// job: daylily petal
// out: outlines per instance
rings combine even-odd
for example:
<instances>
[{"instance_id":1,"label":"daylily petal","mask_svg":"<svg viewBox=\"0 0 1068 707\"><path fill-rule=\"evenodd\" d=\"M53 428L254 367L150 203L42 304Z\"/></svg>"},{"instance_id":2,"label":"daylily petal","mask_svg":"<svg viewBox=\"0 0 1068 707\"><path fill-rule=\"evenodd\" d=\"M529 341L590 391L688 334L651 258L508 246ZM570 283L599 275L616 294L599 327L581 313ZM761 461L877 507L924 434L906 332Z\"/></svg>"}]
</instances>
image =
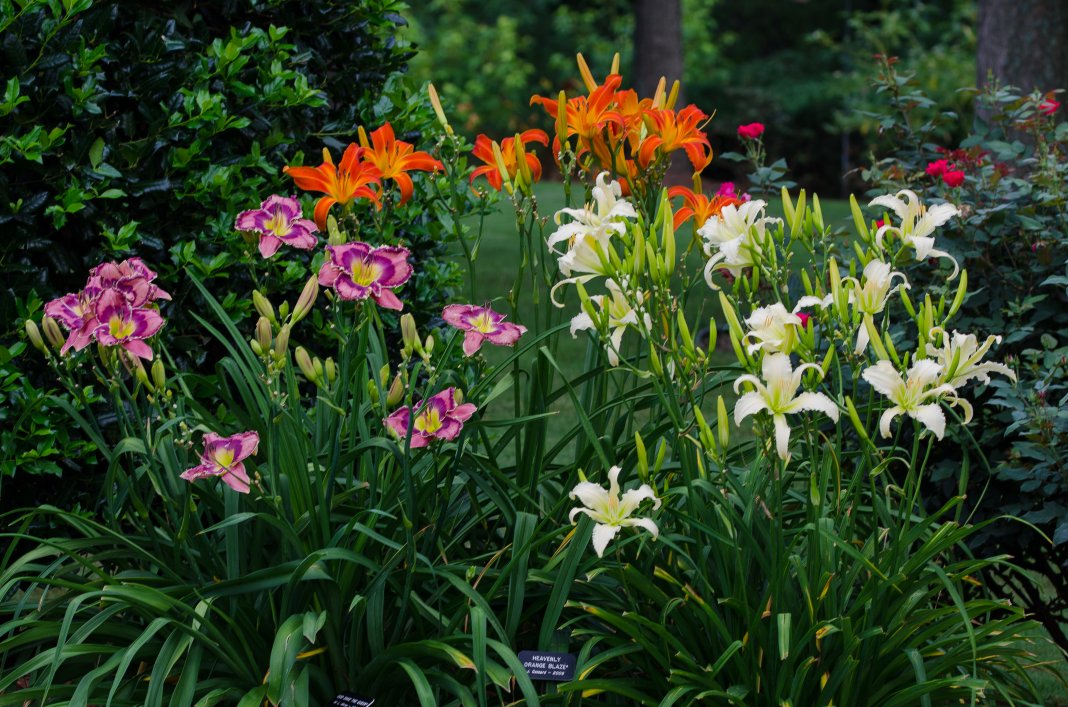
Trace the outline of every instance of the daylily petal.
<instances>
[{"instance_id":1,"label":"daylily petal","mask_svg":"<svg viewBox=\"0 0 1068 707\"><path fill-rule=\"evenodd\" d=\"M789 441L791 428L784 414L774 414L773 419L775 430L776 447L779 457L784 460L789 459Z\"/></svg>"},{"instance_id":2,"label":"daylily petal","mask_svg":"<svg viewBox=\"0 0 1068 707\"><path fill-rule=\"evenodd\" d=\"M943 439L946 422L944 413L939 404L928 404L919 406L914 410L909 412L910 416L917 420L927 428L932 431L939 440Z\"/></svg>"},{"instance_id":3,"label":"daylily petal","mask_svg":"<svg viewBox=\"0 0 1068 707\"><path fill-rule=\"evenodd\" d=\"M462 348L466 356L472 356L479 350L485 337L481 332L470 330L465 333L465 335Z\"/></svg>"},{"instance_id":4,"label":"daylily petal","mask_svg":"<svg viewBox=\"0 0 1068 707\"><path fill-rule=\"evenodd\" d=\"M755 414L763 410L769 409L762 395L758 392L749 392L742 396L737 402L734 411L734 417L736 425L740 426L742 421L747 417Z\"/></svg>"},{"instance_id":5,"label":"daylily petal","mask_svg":"<svg viewBox=\"0 0 1068 707\"><path fill-rule=\"evenodd\" d=\"M616 535L620 531L620 526L612 525L599 524L594 527L592 538L593 546L598 557L603 557L603 554L608 544Z\"/></svg>"}]
</instances>

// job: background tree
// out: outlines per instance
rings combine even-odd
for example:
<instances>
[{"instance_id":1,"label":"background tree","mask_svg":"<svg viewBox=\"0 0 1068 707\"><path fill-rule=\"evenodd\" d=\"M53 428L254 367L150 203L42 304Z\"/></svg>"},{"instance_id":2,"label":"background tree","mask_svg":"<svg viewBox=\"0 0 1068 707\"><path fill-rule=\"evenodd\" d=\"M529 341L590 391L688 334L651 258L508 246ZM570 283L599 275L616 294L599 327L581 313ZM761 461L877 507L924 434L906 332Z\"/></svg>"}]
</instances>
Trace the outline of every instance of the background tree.
<instances>
[{"instance_id":1,"label":"background tree","mask_svg":"<svg viewBox=\"0 0 1068 707\"><path fill-rule=\"evenodd\" d=\"M1068 88L1068 5L1062 0L978 0L978 23L977 80L980 85L986 84L988 75L992 74L1001 84L1011 84L1026 92L1036 89L1044 91L1060 88Z\"/></svg>"},{"instance_id":2,"label":"background tree","mask_svg":"<svg viewBox=\"0 0 1068 707\"><path fill-rule=\"evenodd\" d=\"M672 82L683 78L682 6L681 0L633 0L634 22L634 53L633 86L641 96L653 95L661 76L666 77L669 89ZM680 96L680 105L684 102Z\"/></svg>"}]
</instances>

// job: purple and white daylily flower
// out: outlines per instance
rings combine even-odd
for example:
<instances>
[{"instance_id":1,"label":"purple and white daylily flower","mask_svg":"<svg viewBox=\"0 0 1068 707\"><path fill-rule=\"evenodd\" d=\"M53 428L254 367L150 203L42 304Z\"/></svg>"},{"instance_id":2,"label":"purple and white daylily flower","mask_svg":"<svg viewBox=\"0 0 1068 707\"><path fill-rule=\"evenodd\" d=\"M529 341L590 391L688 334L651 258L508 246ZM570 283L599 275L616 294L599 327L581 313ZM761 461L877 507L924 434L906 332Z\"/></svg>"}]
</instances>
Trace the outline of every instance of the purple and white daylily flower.
<instances>
[{"instance_id":1,"label":"purple and white daylily flower","mask_svg":"<svg viewBox=\"0 0 1068 707\"><path fill-rule=\"evenodd\" d=\"M396 246L373 247L363 241L327 247L329 258L321 267L318 278L320 285L334 288L342 300L360 300L370 298L384 308L400 311L404 306L391 289L403 285L412 276L413 269L406 259L411 255L407 248Z\"/></svg>"},{"instance_id":2,"label":"purple and white daylily flower","mask_svg":"<svg viewBox=\"0 0 1068 707\"><path fill-rule=\"evenodd\" d=\"M97 326L93 334L99 343L105 346L120 346L129 352L141 358L152 360L153 351L144 340L156 334L163 325L163 320L158 311L151 308L136 308L131 306L119 290L113 288L105 291L95 303Z\"/></svg>"},{"instance_id":3,"label":"purple and white daylily flower","mask_svg":"<svg viewBox=\"0 0 1068 707\"><path fill-rule=\"evenodd\" d=\"M464 355L471 356L479 350L485 339L496 345L513 346L526 331L524 326L504 321L505 315L496 312L489 308L472 305L453 304L445 307L441 315L447 323L465 332L463 347Z\"/></svg>"},{"instance_id":4,"label":"purple and white daylily flower","mask_svg":"<svg viewBox=\"0 0 1068 707\"><path fill-rule=\"evenodd\" d=\"M602 557L607 546L623 526L639 527L648 531L656 539L659 532L657 525L649 518L631 518L643 500L653 500L653 511L660 507L661 503L650 486L643 484L637 489L628 490L621 495L618 478L621 468L614 465L608 472L609 490L587 481L583 481L576 485L568 496L573 499L577 499L585 506L572 509L569 514L569 521L575 524L575 517L581 513L586 514L597 523L593 531L592 542L598 557Z\"/></svg>"},{"instance_id":5,"label":"purple and white daylily flower","mask_svg":"<svg viewBox=\"0 0 1068 707\"><path fill-rule=\"evenodd\" d=\"M213 432L207 433L204 437L204 450L201 456L201 464L182 473L181 478L191 482L204 478L221 475L222 481L239 493L250 493L250 480L243 463L245 459L257 452L260 435L254 431L248 431L224 438Z\"/></svg>"},{"instance_id":6,"label":"purple and white daylily flower","mask_svg":"<svg viewBox=\"0 0 1068 707\"><path fill-rule=\"evenodd\" d=\"M450 440L455 439L462 429L463 423L471 417L478 407L470 403L459 404L455 388L450 387L433 396L424 402L416 404L414 408L417 413L412 421L412 408L405 406L395 411L384 420L385 426L399 438L403 440L408 436L411 427L410 448L427 447L433 439Z\"/></svg>"},{"instance_id":7,"label":"purple and white daylily flower","mask_svg":"<svg viewBox=\"0 0 1068 707\"><path fill-rule=\"evenodd\" d=\"M303 219L300 204L296 198L273 195L262 202L259 209L245 211L239 214L235 222L235 228L244 231L254 231L260 233L259 250L263 258L269 258L275 254L283 243L302 249L309 249L315 246L316 240L314 234L319 230L313 220Z\"/></svg>"}]
</instances>

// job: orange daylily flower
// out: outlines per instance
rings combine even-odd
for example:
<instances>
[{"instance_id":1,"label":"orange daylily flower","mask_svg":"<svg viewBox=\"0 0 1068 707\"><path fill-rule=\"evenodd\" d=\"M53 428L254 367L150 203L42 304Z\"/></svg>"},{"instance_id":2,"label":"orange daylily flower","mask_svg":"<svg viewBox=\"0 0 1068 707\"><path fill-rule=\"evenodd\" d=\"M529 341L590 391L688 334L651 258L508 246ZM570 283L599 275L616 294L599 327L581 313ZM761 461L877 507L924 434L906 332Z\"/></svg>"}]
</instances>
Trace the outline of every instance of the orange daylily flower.
<instances>
[{"instance_id":1,"label":"orange daylily flower","mask_svg":"<svg viewBox=\"0 0 1068 707\"><path fill-rule=\"evenodd\" d=\"M387 122L370 134L370 145L362 128L358 131L363 149L362 160L367 163L372 164L380 171L382 179L392 179L400 191L402 204L411 198L414 188L411 178L406 172L412 170L433 172L444 168L442 163L424 151L414 151L414 146L402 140L396 140L391 124Z\"/></svg>"},{"instance_id":2,"label":"orange daylily flower","mask_svg":"<svg viewBox=\"0 0 1068 707\"><path fill-rule=\"evenodd\" d=\"M470 178L472 182L479 176L485 176L493 188L498 191L502 190L503 180L493 150L493 141L486 135L480 133L470 154L486 164L475 169ZM525 149L528 143L536 142L548 147L549 141L548 136L543 130L531 129L518 135L524 147L525 158L533 181L539 181L542 173L542 166L536 155ZM510 179L514 181L519 171L519 167L514 136L503 139L499 145L504 165Z\"/></svg>"},{"instance_id":3,"label":"orange daylily flower","mask_svg":"<svg viewBox=\"0 0 1068 707\"><path fill-rule=\"evenodd\" d=\"M685 150L694 168L694 172L698 173L710 163L712 156L710 143L705 133L700 130L700 126L709 117L694 105L690 105L677 112L667 109L646 111L646 124L650 134L642 142L637 155L639 163L645 168L653 161L655 153L659 148L665 155L681 148Z\"/></svg>"},{"instance_id":4,"label":"orange daylily flower","mask_svg":"<svg viewBox=\"0 0 1068 707\"><path fill-rule=\"evenodd\" d=\"M708 219L719 214L722 209L728 205L740 206L743 202L738 198L722 195L717 195L710 198L700 191L695 192L681 185L667 189L669 198L682 197L685 205L678 209L674 215L674 226L676 230L691 217L695 219L696 228L703 226Z\"/></svg>"},{"instance_id":5,"label":"orange daylily flower","mask_svg":"<svg viewBox=\"0 0 1068 707\"><path fill-rule=\"evenodd\" d=\"M320 230L326 229L326 217L331 207L335 204L347 205L357 198L367 198L378 204L378 195L370 185L379 183L381 173L375 165L359 161L361 150L355 143L351 143L345 151L339 165L335 167L328 148L323 148L323 163L317 167L301 167L285 166L282 171L293 178L297 187L306 191L320 192L328 195L319 199L314 210L314 219Z\"/></svg>"},{"instance_id":6,"label":"orange daylily flower","mask_svg":"<svg viewBox=\"0 0 1068 707\"><path fill-rule=\"evenodd\" d=\"M574 135L579 137L580 143L586 143L598 134L607 124L615 124L625 129L624 117L614 109L615 94L621 83L622 77L616 73L607 77L603 84L594 88L588 97L581 96L570 99L566 102L567 133L568 137ZM555 120L558 112L557 99L538 96L531 96L530 105L541 104ZM554 143L554 152L559 152L558 136Z\"/></svg>"}]
</instances>

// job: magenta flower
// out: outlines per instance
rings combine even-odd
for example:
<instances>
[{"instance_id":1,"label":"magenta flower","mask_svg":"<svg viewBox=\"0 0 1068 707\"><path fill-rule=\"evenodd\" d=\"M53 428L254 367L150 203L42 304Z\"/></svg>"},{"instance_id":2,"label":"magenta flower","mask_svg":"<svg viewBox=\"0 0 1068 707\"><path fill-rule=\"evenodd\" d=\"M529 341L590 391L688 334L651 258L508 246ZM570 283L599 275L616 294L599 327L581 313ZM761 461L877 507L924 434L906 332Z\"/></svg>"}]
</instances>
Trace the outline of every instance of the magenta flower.
<instances>
[{"instance_id":1,"label":"magenta flower","mask_svg":"<svg viewBox=\"0 0 1068 707\"><path fill-rule=\"evenodd\" d=\"M755 122L744 125L737 126L737 133L740 138L745 139L754 140L760 137L765 132L765 126L761 123Z\"/></svg>"},{"instance_id":2,"label":"magenta flower","mask_svg":"<svg viewBox=\"0 0 1068 707\"><path fill-rule=\"evenodd\" d=\"M392 413L384 421L385 426L403 441L412 426L410 448L428 447L432 439L453 440L459 435L465 421L469 419L478 408L472 403L457 404L456 388L447 388L424 402L413 406L419 411L411 425L412 408L405 406Z\"/></svg>"},{"instance_id":3,"label":"magenta flower","mask_svg":"<svg viewBox=\"0 0 1068 707\"><path fill-rule=\"evenodd\" d=\"M442 313L443 319L452 326L466 332L463 347L465 355L470 356L479 350L484 340L489 340L492 344L510 346L514 345L526 330L524 326L502 321L506 316L496 312L488 307L455 304L446 306Z\"/></svg>"},{"instance_id":4,"label":"magenta flower","mask_svg":"<svg viewBox=\"0 0 1068 707\"><path fill-rule=\"evenodd\" d=\"M120 263L110 262L100 264L92 269L84 291L89 298L95 300L100 294L109 289L117 289L122 293L132 307L138 307L160 299L170 300L171 296L152 282L158 276L142 262L141 258L131 258Z\"/></svg>"},{"instance_id":5,"label":"magenta flower","mask_svg":"<svg viewBox=\"0 0 1068 707\"><path fill-rule=\"evenodd\" d=\"M407 259L411 253L405 248L397 246L373 247L363 241L336 246L326 246L330 257L323 265L319 273L319 284L335 288L341 299L352 300L372 298L382 307L399 311L403 308L403 304L390 289L404 284L411 277L413 270Z\"/></svg>"},{"instance_id":6,"label":"magenta flower","mask_svg":"<svg viewBox=\"0 0 1068 707\"><path fill-rule=\"evenodd\" d=\"M314 234L319 230L314 222L303 218L300 204L296 198L273 195L262 202L260 209L244 211L238 215L235 224L236 229L244 231L254 231L260 233L259 250L263 258L268 258L274 255L283 243L302 249L309 249L315 246L316 240Z\"/></svg>"},{"instance_id":7,"label":"magenta flower","mask_svg":"<svg viewBox=\"0 0 1068 707\"><path fill-rule=\"evenodd\" d=\"M61 349L61 355L65 355L70 348L80 351L93 340L93 335L98 325L96 318L94 303L82 292L77 294L68 294L47 303L44 308L45 314L61 323L71 333Z\"/></svg>"},{"instance_id":8,"label":"magenta flower","mask_svg":"<svg viewBox=\"0 0 1068 707\"><path fill-rule=\"evenodd\" d=\"M240 493L250 493L250 479L244 467L243 460L257 452L259 437L255 431L248 431L225 438L221 438L211 431L204 436L204 450L201 456L201 464L182 473L181 478L191 482L201 478L221 476L224 483Z\"/></svg>"},{"instance_id":9,"label":"magenta flower","mask_svg":"<svg viewBox=\"0 0 1068 707\"><path fill-rule=\"evenodd\" d=\"M153 359L153 350L143 341L158 332L164 322L158 311L150 308L135 308L130 305L120 290L112 288L101 294L95 305L97 327L93 333L98 342L105 346L120 346L135 355L149 360Z\"/></svg>"}]
</instances>

